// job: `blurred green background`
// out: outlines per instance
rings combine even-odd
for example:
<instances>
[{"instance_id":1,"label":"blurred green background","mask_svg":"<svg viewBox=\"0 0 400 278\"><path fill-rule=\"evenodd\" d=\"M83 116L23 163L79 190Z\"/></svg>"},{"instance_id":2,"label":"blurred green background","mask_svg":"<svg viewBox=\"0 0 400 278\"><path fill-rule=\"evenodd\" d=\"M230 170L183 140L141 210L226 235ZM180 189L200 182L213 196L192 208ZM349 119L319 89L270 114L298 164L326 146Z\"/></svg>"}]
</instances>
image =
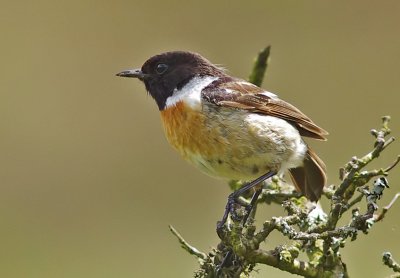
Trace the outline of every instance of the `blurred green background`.
<instances>
[{"instance_id":1,"label":"blurred green background","mask_svg":"<svg viewBox=\"0 0 400 278\"><path fill-rule=\"evenodd\" d=\"M3 1L0 10L1 59L0 82L0 277L191 277L197 266L195 259L184 252L168 230L168 224L174 225L188 241L205 252L218 242L214 226L221 216L229 189L224 183L206 176L184 162L169 146L164 137L156 105L138 81L114 77L116 72L140 65L150 56L168 50L190 50L199 52L212 61L226 67L232 75L247 78L253 59L259 48L272 44L272 58L263 87L296 105L330 133L329 142L311 142L327 165L330 183L338 183L338 168L355 155L362 155L371 149L372 139L368 130L379 126L381 115L391 114L393 135L399 137L400 125L399 98L400 80L400 1L154 1ZM342 254L352 277L384 277L392 272L381 264L381 253L388 249L400 261L400 203L396 203L383 222L375 226L368 236L361 235L357 242L348 242ZM383 167L391 163L400 151L399 143L395 142L372 167ZM399 169L394 169L390 181L391 187L379 203L385 205L399 189ZM259 277L287 277L291 275L261 265ZM259 209L263 220L283 212L276 205ZM274 236L265 243L267 250L287 240Z\"/></svg>"}]
</instances>

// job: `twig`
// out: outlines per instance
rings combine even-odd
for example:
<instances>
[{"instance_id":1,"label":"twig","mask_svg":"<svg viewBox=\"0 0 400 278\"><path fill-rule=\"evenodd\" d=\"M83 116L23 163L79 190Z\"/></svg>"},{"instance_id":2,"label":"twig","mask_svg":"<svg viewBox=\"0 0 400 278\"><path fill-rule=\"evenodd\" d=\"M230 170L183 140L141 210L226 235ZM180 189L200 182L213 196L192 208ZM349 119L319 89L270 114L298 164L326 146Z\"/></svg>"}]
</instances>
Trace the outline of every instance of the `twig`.
<instances>
[{"instance_id":1,"label":"twig","mask_svg":"<svg viewBox=\"0 0 400 278\"><path fill-rule=\"evenodd\" d=\"M400 193L397 193L388 205L383 208L381 213L374 218L375 222L381 221L385 216L386 214L393 205L397 200L400 197Z\"/></svg>"},{"instance_id":2,"label":"twig","mask_svg":"<svg viewBox=\"0 0 400 278\"><path fill-rule=\"evenodd\" d=\"M188 253L197 257L200 259L205 260L207 259L207 255L205 253L201 252L196 248L192 246L188 243L186 241L177 231L173 226L169 225L169 228L173 235L176 236L181 245L182 248L188 252Z\"/></svg>"},{"instance_id":3,"label":"twig","mask_svg":"<svg viewBox=\"0 0 400 278\"><path fill-rule=\"evenodd\" d=\"M260 87L263 81L265 72L268 64L268 60L270 53L270 46L267 46L259 52L253 64L253 68L251 73L248 79L249 81L250 82Z\"/></svg>"},{"instance_id":4,"label":"twig","mask_svg":"<svg viewBox=\"0 0 400 278\"><path fill-rule=\"evenodd\" d=\"M393 164L389 166L385 169L383 170L386 172L388 172L394 168L400 161L400 156L397 156L397 159L392 163Z\"/></svg>"},{"instance_id":5,"label":"twig","mask_svg":"<svg viewBox=\"0 0 400 278\"><path fill-rule=\"evenodd\" d=\"M350 202L349 202L347 206L343 208L343 212L342 213L348 210L355 205L361 201L362 201L362 200L365 195L365 194L362 193L359 195Z\"/></svg>"},{"instance_id":6,"label":"twig","mask_svg":"<svg viewBox=\"0 0 400 278\"><path fill-rule=\"evenodd\" d=\"M389 252L385 252L383 255L382 259L384 264L389 267L393 269L396 272L400 273L400 264L395 261L394 260L392 254Z\"/></svg>"}]
</instances>

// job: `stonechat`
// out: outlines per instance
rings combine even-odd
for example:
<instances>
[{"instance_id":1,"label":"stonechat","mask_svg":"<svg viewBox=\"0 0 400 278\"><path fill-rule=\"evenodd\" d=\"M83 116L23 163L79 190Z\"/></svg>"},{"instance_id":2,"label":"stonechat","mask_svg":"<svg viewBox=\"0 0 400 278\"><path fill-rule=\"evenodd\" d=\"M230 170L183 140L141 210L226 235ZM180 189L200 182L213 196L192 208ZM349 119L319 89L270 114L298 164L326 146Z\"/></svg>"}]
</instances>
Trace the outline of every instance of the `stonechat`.
<instances>
[{"instance_id":1,"label":"stonechat","mask_svg":"<svg viewBox=\"0 0 400 278\"><path fill-rule=\"evenodd\" d=\"M179 152L182 157L207 174L211 176L228 180L240 180L248 183L230 195L224 216L218 225L219 229L225 223L232 206L242 194L270 177L288 171L296 188L311 201L318 201L326 183L326 168L323 162L309 146L303 141L302 136L326 141L327 132L318 126L296 107L282 100L278 96L244 80L230 76L222 69L196 53L181 51L172 51L153 56L146 61L140 69L122 71L116 76L137 78L143 82L149 94L153 97L159 108L166 136L170 144ZM254 194L248 211L250 211L261 191L259 188Z\"/></svg>"}]
</instances>

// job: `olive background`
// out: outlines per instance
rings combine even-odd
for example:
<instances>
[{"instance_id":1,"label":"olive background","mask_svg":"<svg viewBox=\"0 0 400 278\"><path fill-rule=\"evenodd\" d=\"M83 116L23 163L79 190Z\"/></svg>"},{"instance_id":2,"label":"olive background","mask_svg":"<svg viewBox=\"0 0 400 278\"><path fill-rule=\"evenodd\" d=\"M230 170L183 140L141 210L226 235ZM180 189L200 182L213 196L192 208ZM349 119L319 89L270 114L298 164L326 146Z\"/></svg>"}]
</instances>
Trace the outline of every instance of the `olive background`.
<instances>
[{"instance_id":1,"label":"olive background","mask_svg":"<svg viewBox=\"0 0 400 278\"><path fill-rule=\"evenodd\" d=\"M398 137L400 132L399 92L400 84L400 2L395 0L383 1L360 0L354 1L98 1L81 0L60 1L39 0L35 1L2 1L0 14L0 277L75 277L191 277L198 267L195 259L183 251L167 227L171 223L188 241L201 250L207 251L218 243L214 225L222 215L229 189L224 182L206 176L181 159L165 140L157 107L138 80L117 78L115 73L128 68L140 67L148 57L169 50L189 50L199 52L210 60L227 68L232 75L244 78L248 76L256 53L264 46L272 45L271 60L263 86L298 107L331 134L327 142L309 141L328 165L329 184L338 184L338 169L354 155L360 156L372 149L373 139L368 130L380 127L380 117L387 114L392 116L393 135ZM381 254L388 249L400 262L400 203L396 203L383 222L374 226L369 235L360 235L356 242L348 241L341 253L352 277L384 277L393 273L381 263ZM387 167L400 152L399 142L395 142L369 169ZM400 189L399 168L393 170L389 188L379 204L385 206ZM271 205L259 207L259 222L284 213L280 207ZM266 266L258 266L259 273L256 277L290 277L290 275ZM275 233L262 247L270 249L288 240Z\"/></svg>"}]
</instances>

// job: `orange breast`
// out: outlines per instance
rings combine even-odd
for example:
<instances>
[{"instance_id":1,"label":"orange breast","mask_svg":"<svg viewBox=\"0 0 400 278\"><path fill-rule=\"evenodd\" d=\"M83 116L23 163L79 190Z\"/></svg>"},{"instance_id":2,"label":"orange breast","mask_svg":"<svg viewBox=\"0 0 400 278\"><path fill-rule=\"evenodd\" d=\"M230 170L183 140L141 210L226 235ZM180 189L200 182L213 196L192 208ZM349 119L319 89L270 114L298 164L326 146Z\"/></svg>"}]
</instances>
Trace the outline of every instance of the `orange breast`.
<instances>
[{"instance_id":1,"label":"orange breast","mask_svg":"<svg viewBox=\"0 0 400 278\"><path fill-rule=\"evenodd\" d=\"M160 112L165 131L166 136L170 144L181 153L184 158L190 160L190 156L194 154L198 154L204 157L209 157L217 155L221 150L222 146L217 142L218 135L213 133L213 129L211 129L205 124L206 119L201 110L196 110L180 101L177 105L173 106Z\"/></svg>"}]
</instances>

